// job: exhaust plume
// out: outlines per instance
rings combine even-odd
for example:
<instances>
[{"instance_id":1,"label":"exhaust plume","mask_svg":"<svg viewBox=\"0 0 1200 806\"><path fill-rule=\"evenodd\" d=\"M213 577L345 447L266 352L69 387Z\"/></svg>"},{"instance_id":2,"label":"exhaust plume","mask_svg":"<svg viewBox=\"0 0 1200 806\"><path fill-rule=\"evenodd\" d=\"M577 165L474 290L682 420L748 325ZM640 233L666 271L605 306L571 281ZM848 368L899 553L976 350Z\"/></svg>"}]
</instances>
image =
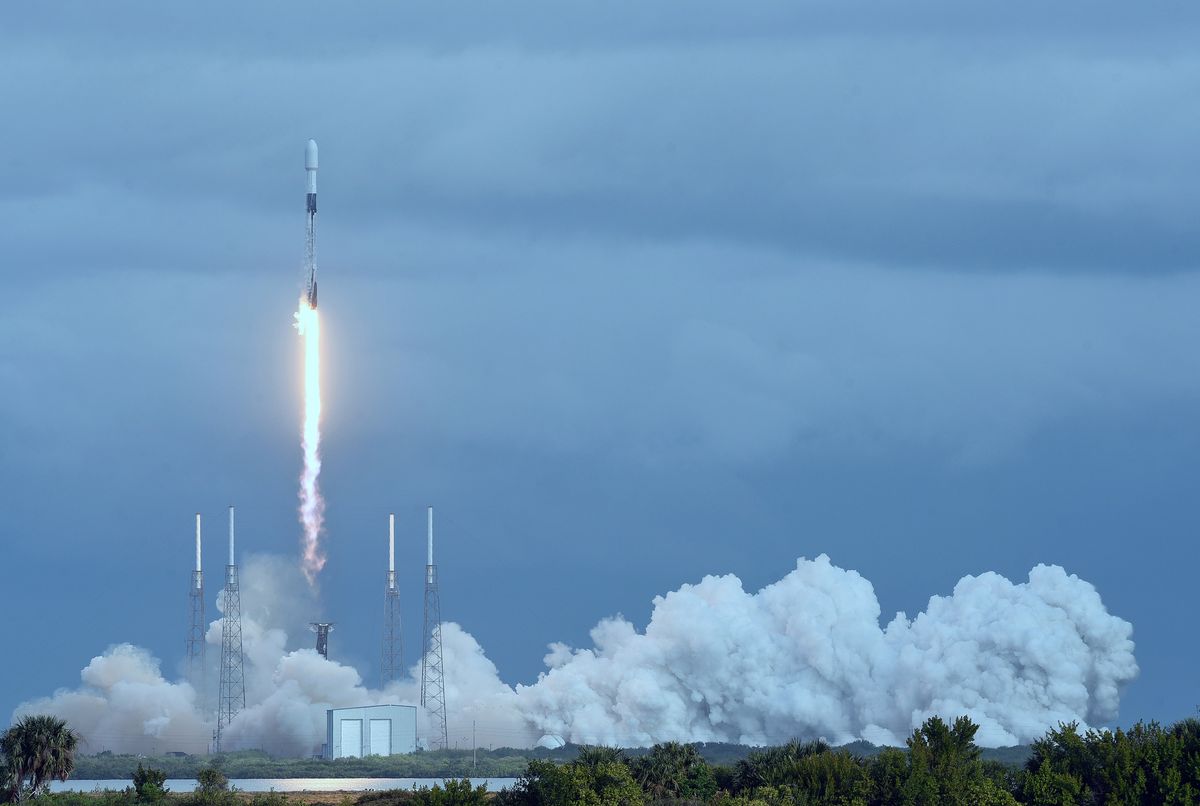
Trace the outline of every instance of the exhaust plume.
<instances>
[{"instance_id":1,"label":"exhaust plume","mask_svg":"<svg viewBox=\"0 0 1200 806\"><path fill-rule=\"evenodd\" d=\"M303 529L301 567L310 586L315 584L317 576L324 566L326 558L320 545L325 504L318 485L321 466L320 443L321 390L320 385L320 326L318 310L302 297L295 318L295 325L303 341L304 385L302 440L303 463L299 491L299 517Z\"/></svg>"},{"instance_id":2,"label":"exhaust plume","mask_svg":"<svg viewBox=\"0 0 1200 806\"><path fill-rule=\"evenodd\" d=\"M644 745L666 740L777 743L796 737L897 745L930 715L969 716L980 725L979 743L996 747L1030 741L1061 721L1104 722L1117 716L1120 689L1137 675L1131 624L1108 613L1094 587L1056 566L1036 566L1025 583L1015 584L994 573L963 577L948 597L932 596L925 611L910 619L900 612L882 629L879 605L870 582L854 571L838 568L823 554L814 560L800 559L794 572L755 593L746 592L735 575L712 576L655 599L650 621L643 633L621 617L602 620L591 632L594 648L578 650L554 644L545 661L550 668L533 686L516 686L521 712L539 730L581 743Z\"/></svg>"},{"instance_id":3,"label":"exhaust plume","mask_svg":"<svg viewBox=\"0 0 1200 806\"><path fill-rule=\"evenodd\" d=\"M453 622L442 626L451 741L468 742L473 720L484 746L530 746L545 733L575 742L637 746L667 740L775 744L797 737L897 745L928 716L969 716L980 725L979 744L997 746L1029 742L1064 720L1096 725L1116 718L1121 688L1137 676L1131 624L1110 614L1093 586L1055 566L1038 566L1019 584L991 572L963 578L948 596L935 596L913 619L900 612L884 626L870 581L821 557L800 560L788 575L756 592L747 592L734 575L710 576L655 599L650 621L642 632L621 616L601 620L591 632L593 647L577 649L553 643L545 659L548 669L532 685L506 685L475 639ZM419 659L406 678L378 691L365 687L356 669L321 657L309 647L288 651L289 635L300 637L315 602L295 567L278 558L252 557L243 574L247 706L223 732L227 749L260 748L276 754L307 755L324 742L326 708L390 702L419 703ZM88 752L204 751L212 728L188 682L167 682L150 653L124 643L93 659L83 671L81 688L20 705L15 714L52 713L66 719L85 739ZM220 621L209 626L208 641L219 642ZM430 735L421 714L418 735Z\"/></svg>"}]
</instances>

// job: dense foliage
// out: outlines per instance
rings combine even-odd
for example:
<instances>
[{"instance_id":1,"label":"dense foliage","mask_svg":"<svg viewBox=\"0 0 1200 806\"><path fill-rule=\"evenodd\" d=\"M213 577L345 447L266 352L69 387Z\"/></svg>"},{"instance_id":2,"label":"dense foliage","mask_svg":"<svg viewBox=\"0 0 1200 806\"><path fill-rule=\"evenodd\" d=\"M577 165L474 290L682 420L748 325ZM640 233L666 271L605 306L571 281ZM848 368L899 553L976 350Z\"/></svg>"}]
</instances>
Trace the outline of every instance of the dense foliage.
<instances>
[{"instance_id":1,"label":"dense foliage","mask_svg":"<svg viewBox=\"0 0 1200 806\"><path fill-rule=\"evenodd\" d=\"M1087 806L1138 804L1164 804L1168 806L1200 803L1200 720L1189 719L1168 728L1154 723L1136 725L1128 731L1088 731L1082 735L1075 724L1062 725L1034 744L1034 753L1027 765L1020 789L1023 802L1040 806L1058 806L1062 804L1083 804Z\"/></svg>"},{"instance_id":2,"label":"dense foliage","mask_svg":"<svg viewBox=\"0 0 1200 806\"><path fill-rule=\"evenodd\" d=\"M443 750L384 757L378 756L330 760L319 758L273 758L262 751L241 751L210 756L190 755L142 757L107 753L77 758L73 778L88 780L130 780L139 763L162 770L168 779L195 779L203 769L212 767L230 779L265 778L407 778L519 777L530 760L542 754L512 749L478 750L476 765L472 766L472 752L468 751Z\"/></svg>"},{"instance_id":3,"label":"dense foliage","mask_svg":"<svg viewBox=\"0 0 1200 806\"><path fill-rule=\"evenodd\" d=\"M855 754L847 748L834 749L821 742L795 743L752 751L729 764L714 764L705 758L704 746L664 743L640 752L601 747L575 748L567 761L542 757L528 761L517 783L509 790L494 796L462 777L413 791L370 792L343 800L340 806L481 806L709 806L1134 806L1200 806L1200 720L1189 719L1169 727L1139 723L1127 731L1081 731L1076 724L1061 725L1034 744L1023 766L990 760L974 742L978 727L964 716L949 724L934 716L907 739L907 749L885 748L870 754ZM0 741L11 798L33 796L37 806L150 806L169 800L171 806L289 806L289 796L273 793L250 796L230 790L226 776L229 756L213 758L213 765L199 770L196 793L172 794L164 791L165 771L139 763L130 776L134 785L120 792L45 794L45 781L69 773L73 741L48 723L19 723Z\"/></svg>"},{"instance_id":4,"label":"dense foliage","mask_svg":"<svg viewBox=\"0 0 1200 806\"><path fill-rule=\"evenodd\" d=\"M147 757L107 752L77 757L72 778L90 780L129 780L139 763L162 770L168 779L189 779L197 777L203 769L212 767L231 779L262 778L405 778L520 777L531 760L571 761L589 749L575 744L555 749L479 749L474 767L471 749L427 751L406 755L329 760L321 758L274 758L261 751L239 751L210 756L181 754ZM754 747L722 743L698 743L690 745L711 767L732 766L758 750ZM1009 748L983 749L983 757L1018 765L1026 762L1030 752L1028 745ZM866 757L877 755L885 749L864 742L856 742L844 747L852 755ZM632 748L623 751L623 757L633 761L652 752L653 748Z\"/></svg>"},{"instance_id":5,"label":"dense foliage","mask_svg":"<svg viewBox=\"0 0 1200 806\"><path fill-rule=\"evenodd\" d=\"M1200 720L1187 720L1169 728L1140 724L1129 731L1079 731L1077 725L1063 725L1033 745L1032 754L1023 767L985 759L974 738L979 727L963 716L951 723L931 717L907 741L907 751L889 747L869 756L855 755L845 749L835 750L820 742L794 743L755 752L729 766L712 766L691 746L669 743L656 746L643 756L630 758L619 750L599 748L580 753L576 760L562 764L533 761L517 786L495 799L500 806L653 806L692 804L698 806L1065 806L1200 806Z\"/></svg>"},{"instance_id":6,"label":"dense foliage","mask_svg":"<svg viewBox=\"0 0 1200 806\"><path fill-rule=\"evenodd\" d=\"M249 794L227 791L218 795L196 793L182 794L163 794L159 800L142 800L132 786L119 791L109 790L93 792L66 792L41 795L28 802L37 806L154 806L222 806L296 806L286 795L279 793L257 793ZM312 806L340 806L334 803L312 804Z\"/></svg>"}]
</instances>

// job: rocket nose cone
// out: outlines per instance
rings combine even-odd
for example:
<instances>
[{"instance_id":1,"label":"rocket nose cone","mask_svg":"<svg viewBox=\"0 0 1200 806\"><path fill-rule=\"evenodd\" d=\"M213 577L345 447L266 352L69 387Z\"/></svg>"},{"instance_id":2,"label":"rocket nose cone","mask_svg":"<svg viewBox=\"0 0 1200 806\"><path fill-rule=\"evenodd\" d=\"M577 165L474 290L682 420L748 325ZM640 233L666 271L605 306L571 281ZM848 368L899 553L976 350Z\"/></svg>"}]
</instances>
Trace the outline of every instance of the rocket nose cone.
<instances>
[{"instance_id":1,"label":"rocket nose cone","mask_svg":"<svg viewBox=\"0 0 1200 806\"><path fill-rule=\"evenodd\" d=\"M318 167L318 151L316 141L310 139L306 145L305 156L305 166L306 170L316 170Z\"/></svg>"}]
</instances>

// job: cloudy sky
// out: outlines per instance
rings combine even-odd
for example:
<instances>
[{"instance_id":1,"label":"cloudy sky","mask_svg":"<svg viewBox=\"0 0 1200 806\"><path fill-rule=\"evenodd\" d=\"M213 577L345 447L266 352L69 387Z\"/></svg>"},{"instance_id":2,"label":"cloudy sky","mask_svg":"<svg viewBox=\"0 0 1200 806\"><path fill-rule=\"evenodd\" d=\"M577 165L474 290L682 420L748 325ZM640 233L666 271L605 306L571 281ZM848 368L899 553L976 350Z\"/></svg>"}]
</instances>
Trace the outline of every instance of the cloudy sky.
<instances>
[{"instance_id":1,"label":"cloudy sky","mask_svg":"<svg viewBox=\"0 0 1200 806\"><path fill-rule=\"evenodd\" d=\"M245 551L296 554L300 346L290 323L301 281L305 140L321 143L319 259L327 373L324 478L330 561L322 580L323 616L338 623L330 651L375 681L388 513L397 512L410 656L417 652L424 505L438 506L444 612L478 637L509 683L534 679L549 641L583 642L598 617L619 612L641 624L654 596L714 572L734 572L755 589L822 551L873 582L885 613L919 610L965 575L994 570L1020 581L1037 562L1057 563L1095 584L1112 612L1133 622L1142 677L1127 691L1120 720L1181 718L1194 713L1195 623L1186 607L1196 570L1200 301L1199 10L1178 4L1157 19L1125 3L807 3L358 3L351 13L322 4L23 3L0 8L0 271L5 303L0 319L0 558L13 648L0 668L0 711L78 680L78 669L114 641L147 645L173 671L184 649L193 511L215 539L233 501Z\"/></svg>"}]
</instances>

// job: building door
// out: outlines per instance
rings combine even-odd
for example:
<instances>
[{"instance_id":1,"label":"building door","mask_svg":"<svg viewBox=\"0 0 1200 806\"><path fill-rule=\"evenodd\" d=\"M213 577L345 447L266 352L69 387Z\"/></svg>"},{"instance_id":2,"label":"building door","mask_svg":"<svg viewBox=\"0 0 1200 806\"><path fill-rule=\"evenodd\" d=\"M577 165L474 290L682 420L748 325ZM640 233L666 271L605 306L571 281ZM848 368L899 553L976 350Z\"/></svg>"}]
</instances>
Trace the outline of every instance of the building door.
<instances>
[{"instance_id":1,"label":"building door","mask_svg":"<svg viewBox=\"0 0 1200 806\"><path fill-rule=\"evenodd\" d=\"M391 754L391 719L371 719L369 723L369 732L370 754L375 755L386 756Z\"/></svg>"},{"instance_id":2,"label":"building door","mask_svg":"<svg viewBox=\"0 0 1200 806\"><path fill-rule=\"evenodd\" d=\"M361 719L342 719L341 724L341 757L361 757L363 753L363 723Z\"/></svg>"}]
</instances>

